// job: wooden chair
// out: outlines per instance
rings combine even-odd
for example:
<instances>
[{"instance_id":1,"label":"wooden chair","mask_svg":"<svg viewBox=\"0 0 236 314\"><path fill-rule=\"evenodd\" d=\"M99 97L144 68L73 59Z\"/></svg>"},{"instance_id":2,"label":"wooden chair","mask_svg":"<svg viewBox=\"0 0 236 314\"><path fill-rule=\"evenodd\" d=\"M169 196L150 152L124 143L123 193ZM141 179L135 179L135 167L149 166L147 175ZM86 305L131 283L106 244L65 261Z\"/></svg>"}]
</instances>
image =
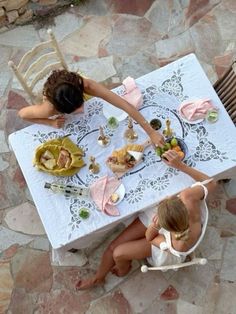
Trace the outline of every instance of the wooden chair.
<instances>
[{"instance_id":1,"label":"wooden chair","mask_svg":"<svg viewBox=\"0 0 236 314\"><path fill-rule=\"evenodd\" d=\"M39 96L37 93L33 92L35 85L54 69L61 68L68 70L68 67L62 54L60 50L59 46L51 29L50 28L47 32L49 36L49 40L45 42L38 44L24 55L18 65L17 67L12 60L7 63L12 69L16 77L25 91L29 96L32 102L35 103L39 100Z\"/></svg>"},{"instance_id":2,"label":"wooden chair","mask_svg":"<svg viewBox=\"0 0 236 314\"><path fill-rule=\"evenodd\" d=\"M214 85L213 86L215 90L226 109L234 124L236 125L236 60L235 60L230 67L222 77L218 79Z\"/></svg>"}]
</instances>

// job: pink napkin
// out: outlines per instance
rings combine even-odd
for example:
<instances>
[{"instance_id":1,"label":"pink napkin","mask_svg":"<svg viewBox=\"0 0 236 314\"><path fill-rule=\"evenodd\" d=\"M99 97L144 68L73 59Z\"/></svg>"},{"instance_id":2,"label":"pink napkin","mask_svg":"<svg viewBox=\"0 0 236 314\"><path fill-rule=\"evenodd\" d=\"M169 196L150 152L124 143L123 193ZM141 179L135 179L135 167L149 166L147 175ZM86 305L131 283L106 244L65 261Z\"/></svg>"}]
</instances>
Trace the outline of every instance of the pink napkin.
<instances>
[{"instance_id":1,"label":"pink napkin","mask_svg":"<svg viewBox=\"0 0 236 314\"><path fill-rule=\"evenodd\" d=\"M122 183L117 179L118 178L105 176L100 178L96 181L90 186L90 194L93 200L99 209L107 214L112 216L116 216L120 215L119 211L118 210L114 205L110 205L108 202L111 196L119 186Z\"/></svg>"},{"instance_id":2,"label":"pink napkin","mask_svg":"<svg viewBox=\"0 0 236 314\"><path fill-rule=\"evenodd\" d=\"M181 116L187 120L192 121L194 121L200 119L204 119L209 109L217 108L213 106L210 99L199 99L197 100L190 101L188 102L184 102L180 105L179 110Z\"/></svg>"},{"instance_id":3,"label":"pink napkin","mask_svg":"<svg viewBox=\"0 0 236 314\"><path fill-rule=\"evenodd\" d=\"M127 77L123 82L123 84L125 88L126 91L124 95L120 96L123 98L128 102L133 105L136 109L139 109L143 102L143 98L140 89L137 87L134 79L130 77Z\"/></svg>"}]
</instances>

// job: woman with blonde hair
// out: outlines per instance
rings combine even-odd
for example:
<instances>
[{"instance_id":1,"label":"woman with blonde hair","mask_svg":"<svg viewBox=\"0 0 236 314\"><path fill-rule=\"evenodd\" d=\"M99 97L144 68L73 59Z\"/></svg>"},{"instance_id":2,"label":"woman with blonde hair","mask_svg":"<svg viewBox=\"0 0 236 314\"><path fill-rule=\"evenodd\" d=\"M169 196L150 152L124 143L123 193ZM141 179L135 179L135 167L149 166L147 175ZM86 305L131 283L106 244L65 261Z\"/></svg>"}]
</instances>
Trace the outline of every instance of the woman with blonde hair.
<instances>
[{"instance_id":1,"label":"woman with blonde hair","mask_svg":"<svg viewBox=\"0 0 236 314\"><path fill-rule=\"evenodd\" d=\"M180 263L184 261L187 255L194 251L203 238L207 226L208 214L206 199L208 192L213 192L216 186L216 182L203 173L184 164L176 152L171 149L163 154L166 159L165 163L169 166L173 167L185 173L193 178L197 182L177 195L168 197L160 202L155 209L151 209L144 212L113 241L104 252L100 265L96 273L92 278L80 280L75 287L78 289L87 289L104 282L105 278L109 271L118 276L123 276L127 274L131 267L131 263L133 259L147 259L151 265L157 266Z\"/></svg>"}]
</instances>

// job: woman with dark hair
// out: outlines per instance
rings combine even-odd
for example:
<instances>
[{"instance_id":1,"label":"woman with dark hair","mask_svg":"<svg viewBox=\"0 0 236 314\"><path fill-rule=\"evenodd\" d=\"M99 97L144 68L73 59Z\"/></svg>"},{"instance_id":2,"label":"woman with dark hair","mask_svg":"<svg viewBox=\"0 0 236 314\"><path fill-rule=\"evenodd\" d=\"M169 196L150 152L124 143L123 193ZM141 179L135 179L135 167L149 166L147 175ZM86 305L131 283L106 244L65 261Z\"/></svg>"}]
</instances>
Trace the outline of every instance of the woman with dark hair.
<instances>
[{"instance_id":1,"label":"woman with dark hair","mask_svg":"<svg viewBox=\"0 0 236 314\"><path fill-rule=\"evenodd\" d=\"M54 70L44 85L43 94L43 103L36 105L22 108L18 113L21 118L34 123L44 124L59 128L63 127L65 120L64 114L82 112L84 102L91 96L99 97L119 108L127 112L144 130L148 135L153 143L154 145L164 146L164 141L162 135L154 130L134 106L130 105L127 101L122 98L95 81L85 78L74 72L70 72L66 70ZM56 115L59 115L54 119L49 118Z\"/></svg>"},{"instance_id":2,"label":"woman with dark hair","mask_svg":"<svg viewBox=\"0 0 236 314\"><path fill-rule=\"evenodd\" d=\"M133 259L142 259L146 258L151 265L156 266L175 264L183 262L187 255L191 254L202 240L207 226L208 212L206 201L207 192L213 192L216 186L216 182L212 180L206 175L197 170L190 167L183 163L176 151L170 150L163 154L166 159L165 163L187 174L197 181L192 187L184 190L178 195L167 197L157 205L157 208L151 209L141 214L110 244L103 254L101 262L96 273L92 278L79 280L75 287L78 289L87 289L104 282L106 276L110 271L117 276L125 276L131 268L131 263Z\"/></svg>"}]
</instances>

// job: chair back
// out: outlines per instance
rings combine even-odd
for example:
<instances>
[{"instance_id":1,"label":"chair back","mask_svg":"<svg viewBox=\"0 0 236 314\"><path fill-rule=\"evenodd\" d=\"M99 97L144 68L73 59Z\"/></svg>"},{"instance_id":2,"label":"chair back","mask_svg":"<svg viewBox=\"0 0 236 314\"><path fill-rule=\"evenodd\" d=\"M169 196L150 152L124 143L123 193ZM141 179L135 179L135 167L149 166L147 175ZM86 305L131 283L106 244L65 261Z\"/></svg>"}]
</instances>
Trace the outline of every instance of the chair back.
<instances>
[{"instance_id":1,"label":"chair back","mask_svg":"<svg viewBox=\"0 0 236 314\"><path fill-rule=\"evenodd\" d=\"M235 125L236 125L236 60L235 60L230 67L222 77L218 79L216 83L213 86L215 90L232 120Z\"/></svg>"},{"instance_id":2,"label":"chair back","mask_svg":"<svg viewBox=\"0 0 236 314\"><path fill-rule=\"evenodd\" d=\"M142 265L141 270L141 271L145 273L149 271L150 270L158 270L164 272L170 270L177 270L181 268L187 267L195 265L204 265L208 262L206 258L197 258L195 255L195 251L203 239L206 231L208 220L208 208L205 199L202 201L201 208L201 226L202 224L201 234L199 238L193 247L186 252L179 252L173 249L174 248L169 249L171 254L175 255L179 257L183 257L184 261L180 263L168 265L154 266L150 266L150 267L144 264ZM203 185L208 183L213 180L211 178L201 182Z\"/></svg>"},{"instance_id":3,"label":"chair back","mask_svg":"<svg viewBox=\"0 0 236 314\"><path fill-rule=\"evenodd\" d=\"M33 103L37 102L37 93L33 92L35 85L53 70L59 68L63 68L68 70L67 65L61 52L59 46L51 29L50 28L47 32L49 36L49 40L45 42L38 44L24 55L18 65L15 65L13 61L9 61L8 64L12 69L15 75L23 88L30 98Z\"/></svg>"}]
</instances>

